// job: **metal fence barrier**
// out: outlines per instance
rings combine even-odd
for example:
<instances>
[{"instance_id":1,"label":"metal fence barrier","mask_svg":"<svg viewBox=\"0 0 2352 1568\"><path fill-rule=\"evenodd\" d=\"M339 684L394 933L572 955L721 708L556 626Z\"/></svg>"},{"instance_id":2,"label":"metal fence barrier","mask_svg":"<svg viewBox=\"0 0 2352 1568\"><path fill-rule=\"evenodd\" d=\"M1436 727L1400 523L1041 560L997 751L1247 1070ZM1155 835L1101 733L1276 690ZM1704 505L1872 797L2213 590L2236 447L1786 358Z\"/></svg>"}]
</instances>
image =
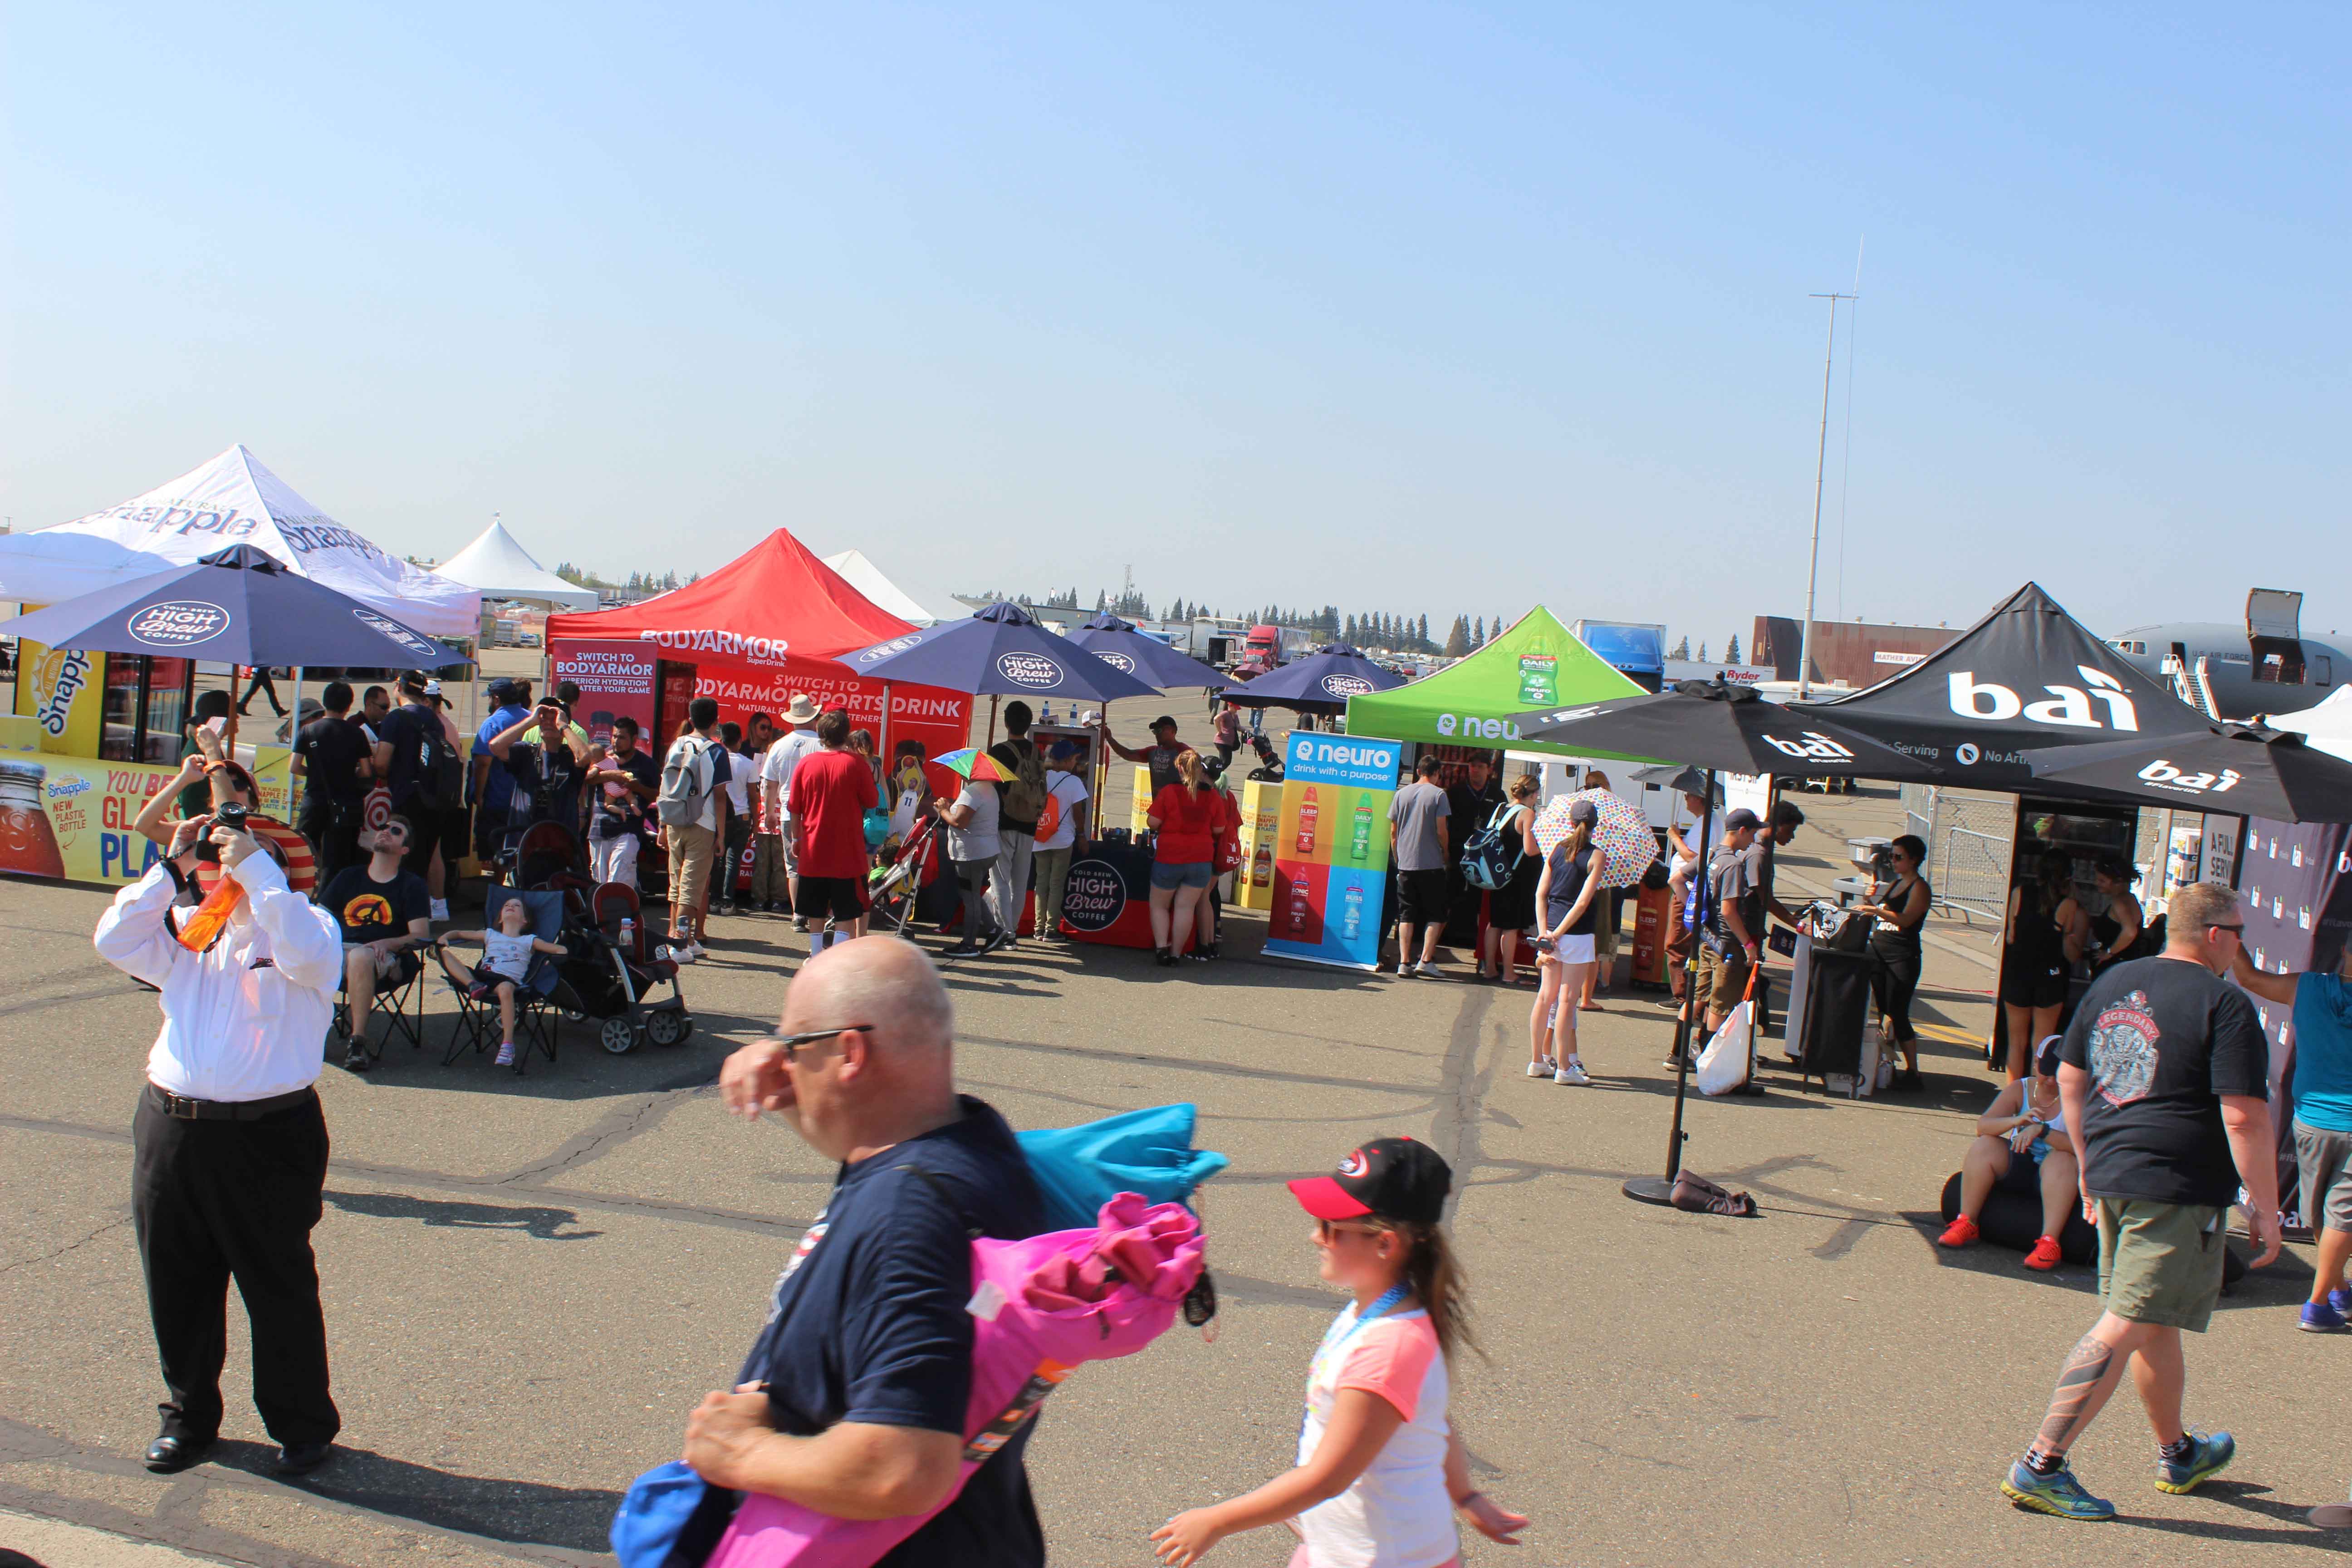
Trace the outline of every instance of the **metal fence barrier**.
<instances>
[{"instance_id":1,"label":"metal fence barrier","mask_svg":"<svg viewBox=\"0 0 2352 1568\"><path fill-rule=\"evenodd\" d=\"M2012 848L2015 801L2011 795L1906 784L1900 792L1909 830L1928 844L1927 874L1936 894L1936 912L1970 923L1979 918L1998 925L2005 914Z\"/></svg>"}]
</instances>

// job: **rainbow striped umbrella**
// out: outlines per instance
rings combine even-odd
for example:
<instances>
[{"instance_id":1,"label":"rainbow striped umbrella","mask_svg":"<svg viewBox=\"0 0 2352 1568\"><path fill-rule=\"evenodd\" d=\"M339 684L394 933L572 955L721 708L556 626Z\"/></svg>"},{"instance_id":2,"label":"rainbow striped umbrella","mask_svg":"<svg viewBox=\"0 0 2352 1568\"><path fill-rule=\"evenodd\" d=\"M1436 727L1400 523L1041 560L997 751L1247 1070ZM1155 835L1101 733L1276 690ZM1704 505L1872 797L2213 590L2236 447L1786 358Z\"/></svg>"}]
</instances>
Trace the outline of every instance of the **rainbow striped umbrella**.
<instances>
[{"instance_id":1,"label":"rainbow striped umbrella","mask_svg":"<svg viewBox=\"0 0 2352 1568\"><path fill-rule=\"evenodd\" d=\"M979 782L1011 782L1012 776L995 761L985 752L974 748L963 748L929 760L969 780Z\"/></svg>"}]
</instances>

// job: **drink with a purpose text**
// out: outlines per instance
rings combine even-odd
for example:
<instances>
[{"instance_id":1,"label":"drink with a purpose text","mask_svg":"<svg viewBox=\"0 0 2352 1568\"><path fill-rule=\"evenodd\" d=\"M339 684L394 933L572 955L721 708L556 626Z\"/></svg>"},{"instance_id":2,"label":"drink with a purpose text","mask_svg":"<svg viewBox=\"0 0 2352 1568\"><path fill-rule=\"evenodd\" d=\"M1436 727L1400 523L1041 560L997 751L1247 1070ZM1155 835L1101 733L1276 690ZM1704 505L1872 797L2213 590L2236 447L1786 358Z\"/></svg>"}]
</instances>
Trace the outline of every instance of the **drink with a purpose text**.
<instances>
[{"instance_id":1,"label":"drink with a purpose text","mask_svg":"<svg viewBox=\"0 0 2352 1568\"><path fill-rule=\"evenodd\" d=\"M1345 910L1343 923L1343 937L1349 942L1356 941L1360 930L1362 906L1365 900L1364 889L1360 885L1350 885L1346 890L1344 898Z\"/></svg>"},{"instance_id":2,"label":"drink with a purpose text","mask_svg":"<svg viewBox=\"0 0 2352 1568\"><path fill-rule=\"evenodd\" d=\"M1314 851L1319 815L1319 805L1316 788L1310 784L1306 790L1299 810L1297 840L1297 852L1302 858L1310 857Z\"/></svg>"},{"instance_id":3,"label":"drink with a purpose text","mask_svg":"<svg viewBox=\"0 0 2352 1568\"><path fill-rule=\"evenodd\" d=\"M1360 863L1368 860L1371 841L1373 816L1369 794L1360 794L1353 814L1353 827L1350 855L1354 861Z\"/></svg>"}]
</instances>

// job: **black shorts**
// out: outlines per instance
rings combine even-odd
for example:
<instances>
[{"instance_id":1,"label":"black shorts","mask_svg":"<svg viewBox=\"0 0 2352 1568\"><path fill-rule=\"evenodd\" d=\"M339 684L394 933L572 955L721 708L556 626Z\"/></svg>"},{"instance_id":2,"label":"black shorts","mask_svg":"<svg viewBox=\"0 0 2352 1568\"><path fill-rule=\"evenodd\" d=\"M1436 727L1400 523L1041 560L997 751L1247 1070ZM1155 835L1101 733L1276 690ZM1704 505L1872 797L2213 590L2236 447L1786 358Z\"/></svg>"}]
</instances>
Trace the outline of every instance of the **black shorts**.
<instances>
[{"instance_id":1,"label":"black shorts","mask_svg":"<svg viewBox=\"0 0 2352 1568\"><path fill-rule=\"evenodd\" d=\"M394 805L393 814L405 819L411 827L410 847L404 860L404 869L425 876L435 847L438 846L445 866L453 871L468 852L468 816L463 806L446 811L426 806L413 795Z\"/></svg>"},{"instance_id":2,"label":"black shorts","mask_svg":"<svg viewBox=\"0 0 2352 1568\"><path fill-rule=\"evenodd\" d=\"M797 896L793 902L794 914L806 918L830 918L838 921L855 921L868 913L861 879L808 877L799 878Z\"/></svg>"},{"instance_id":3,"label":"black shorts","mask_svg":"<svg viewBox=\"0 0 2352 1568\"><path fill-rule=\"evenodd\" d=\"M1417 924L1442 923L1447 917L1451 902L1448 872L1443 868L1427 870L1404 870L1398 873L1399 893L1398 921Z\"/></svg>"},{"instance_id":4,"label":"black shorts","mask_svg":"<svg viewBox=\"0 0 2352 1568\"><path fill-rule=\"evenodd\" d=\"M2012 963L2003 975L2001 1001L2008 1005L2030 1008L2062 1006L2066 1001L2069 984L2066 968L2063 963L2046 967L2022 965Z\"/></svg>"}]
</instances>

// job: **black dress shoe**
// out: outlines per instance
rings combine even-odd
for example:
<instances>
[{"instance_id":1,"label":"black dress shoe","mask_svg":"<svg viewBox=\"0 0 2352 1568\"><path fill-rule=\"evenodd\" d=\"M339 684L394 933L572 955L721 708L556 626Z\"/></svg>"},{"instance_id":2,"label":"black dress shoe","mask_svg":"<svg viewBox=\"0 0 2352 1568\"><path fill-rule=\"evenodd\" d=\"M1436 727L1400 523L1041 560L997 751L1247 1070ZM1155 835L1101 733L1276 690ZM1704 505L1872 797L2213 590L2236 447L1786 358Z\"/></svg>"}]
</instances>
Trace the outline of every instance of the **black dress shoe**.
<instances>
[{"instance_id":1,"label":"black dress shoe","mask_svg":"<svg viewBox=\"0 0 2352 1568\"><path fill-rule=\"evenodd\" d=\"M196 1439L168 1433L158 1436L146 1449L143 1458L145 1468L153 1472L167 1474L182 1471L203 1461L213 1446L213 1438Z\"/></svg>"},{"instance_id":2,"label":"black dress shoe","mask_svg":"<svg viewBox=\"0 0 2352 1568\"><path fill-rule=\"evenodd\" d=\"M332 1454L332 1445L328 1442L287 1445L280 1447L272 1464L273 1472L282 1476L299 1476L315 1470L326 1462Z\"/></svg>"}]
</instances>

